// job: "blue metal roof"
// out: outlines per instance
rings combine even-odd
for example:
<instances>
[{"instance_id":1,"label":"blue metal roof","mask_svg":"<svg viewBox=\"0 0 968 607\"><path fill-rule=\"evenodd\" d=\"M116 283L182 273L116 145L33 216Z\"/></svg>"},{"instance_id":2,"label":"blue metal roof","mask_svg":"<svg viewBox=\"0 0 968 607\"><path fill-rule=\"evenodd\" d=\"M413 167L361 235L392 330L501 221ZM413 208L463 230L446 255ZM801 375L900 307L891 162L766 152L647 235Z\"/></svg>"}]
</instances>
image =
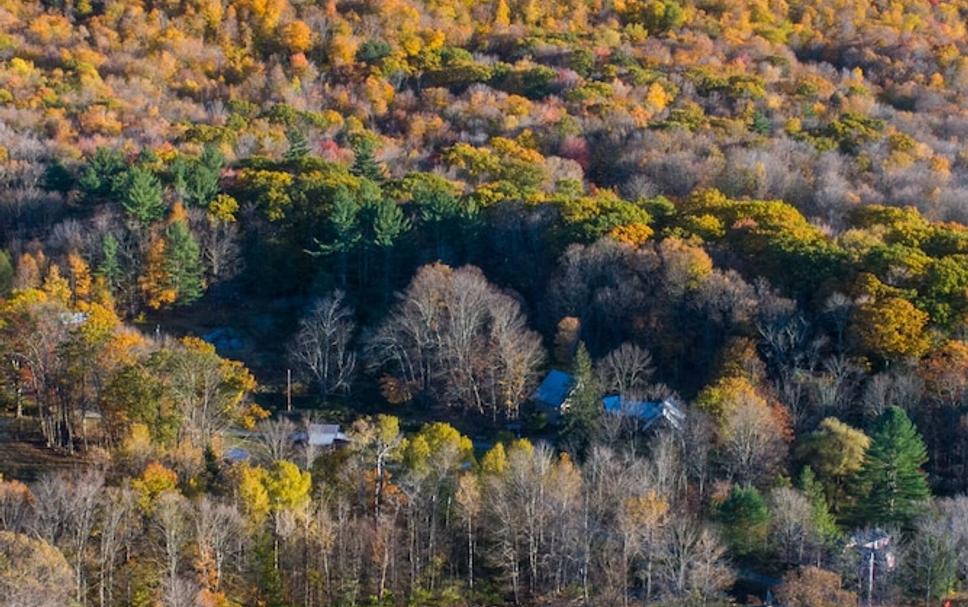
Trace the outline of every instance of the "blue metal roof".
<instances>
[{"instance_id":1,"label":"blue metal roof","mask_svg":"<svg viewBox=\"0 0 968 607\"><path fill-rule=\"evenodd\" d=\"M679 428L685 416L681 409L669 399L658 401L627 400L618 395L609 395L602 398L605 411L609 413L635 417L644 423L646 427L650 426L664 416L674 427Z\"/></svg>"},{"instance_id":2,"label":"blue metal roof","mask_svg":"<svg viewBox=\"0 0 968 607\"><path fill-rule=\"evenodd\" d=\"M573 379L571 375L565 372L558 370L551 370L544 379L535 392L532 397L534 400L552 407L559 408L565 401L571 392L573 385Z\"/></svg>"}]
</instances>

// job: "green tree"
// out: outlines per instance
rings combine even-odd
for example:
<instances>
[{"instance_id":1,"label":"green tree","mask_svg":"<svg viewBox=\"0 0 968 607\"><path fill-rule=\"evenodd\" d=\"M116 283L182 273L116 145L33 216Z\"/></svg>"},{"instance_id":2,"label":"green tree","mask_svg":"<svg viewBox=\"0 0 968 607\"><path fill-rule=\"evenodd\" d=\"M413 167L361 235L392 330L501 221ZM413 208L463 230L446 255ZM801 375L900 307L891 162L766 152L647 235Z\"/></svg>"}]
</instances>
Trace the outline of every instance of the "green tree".
<instances>
[{"instance_id":1,"label":"green tree","mask_svg":"<svg viewBox=\"0 0 968 607\"><path fill-rule=\"evenodd\" d=\"M372 223L372 232L373 244L382 251L383 263L383 284L384 302L389 297L393 259L392 254L393 248L401 236L411 228L411 222L404 214L400 206L393 200L386 198L381 198L375 204Z\"/></svg>"},{"instance_id":2,"label":"green tree","mask_svg":"<svg viewBox=\"0 0 968 607\"><path fill-rule=\"evenodd\" d=\"M351 168L351 173L357 176L366 178L376 182L384 181L385 177L385 173L384 169L375 159L374 154L376 147L376 143L372 138L364 136L358 136L353 138L351 145L355 156L354 162Z\"/></svg>"},{"instance_id":3,"label":"green tree","mask_svg":"<svg viewBox=\"0 0 968 607\"><path fill-rule=\"evenodd\" d=\"M66 195L74 186L75 180L72 174L59 160L55 159L47 166L44 172L42 180L42 186L45 190L53 192L59 192Z\"/></svg>"},{"instance_id":4,"label":"green tree","mask_svg":"<svg viewBox=\"0 0 968 607\"><path fill-rule=\"evenodd\" d=\"M453 185L441 176L426 173L419 173L408 176L404 181L404 187L416 208L421 222L428 228L433 239L437 258L444 259L444 244L451 235L458 230L463 219L471 216L477 211L472 207L464 208Z\"/></svg>"},{"instance_id":5,"label":"green tree","mask_svg":"<svg viewBox=\"0 0 968 607\"><path fill-rule=\"evenodd\" d=\"M288 144L288 148L284 154L283 159L287 164L293 164L298 162L308 155L310 150L308 141L303 133L298 129L293 128L288 130L286 134Z\"/></svg>"},{"instance_id":6,"label":"green tree","mask_svg":"<svg viewBox=\"0 0 968 607\"><path fill-rule=\"evenodd\" d=\"M128 170L120 180L119 191L121 205L126 214L144 231L150 224L164 217L166 208L161 184L157 177L150 171L144 168L136 166Z\"/></svg>"},{"instance_id":7,"label":"green tree","mask_svg":"<svg viewBox=\"0 0 968 607\"><path fill-rule=\"evenodd\" d=\"M829 508L823 485L817 481L814 473L810 466L806 466L801 473L799 481L800 488L809 501L811 506L813 524L824 544L828 543L836 539L840 534L836 521Z\"/></svg>"},{"instance_id":8,"label":"green tree","mask_svg":"<svg viewBox=\"0 0 968 607\"><path fill-rule=\"evenodd\" d=\"M861 492L856 509L857 518L868 524L889 525L908 525L923 508L925 502L931 495L925 475L920 468L928 459L924 443L907 414L899 407L890 407L880 418L862 467L857 476L857 485Z\"/></svg>"},{"instance_id":9,"label":"green tree","mask_svg":"<svg viewBox=\"0 0 968 607\"><path fill-rule=\"evenodd\" d=\"M124 173L126 167L122 154L117 150L100 146L88 160L81 172L78 182L79 187L89 199L106 197L113 192L115 180Z\"/></svg>"},{"instance_id":10,"label":"green tree","mask_svg":"<svg viewBox=\"0 0 968 607\"><path fill-rule=\"evenodd\" d=\"M723 526L724 537L736 556L743 557L757 553L765 547L770 524L770 514L764 499L754 487L734 485L728 497L717 507L716 516Z\"/></svg>"},{"instance_id":11,"label":"green tree","mask_svg":"<svg viewBox=\"0 0 968 607\"><path fill-rule=\"evenodd\" d=\"M4 250L0 250L0 297L5 297L12 291L14 276L14 271L9 254Z\"/></svg>"},{"instance_id":12,"label":"green tree","mask_svg":"<svg viewBox=\"0 0 968 607\"><path fill-rule=\"evenodd\" d=\"M586 346L581 342L577 347L572 367L573 388L568 398L564 419L564 434L574 445L579 453L583 453L596 436L604 412L602 401L602 389Z\"/></svg>"},{"instance_id":13,"label":"green tree","mask_svg":"<svg viewBox=\"0 0 968 607\"><path fill-rule=\"evenodd\" d=\"M197 207L207 208L210 201L219 193L219 182L224 162L224 157L214 145L206 145L200 158L185 165L182 187L182 194L186 202Z\"/></svg>"},{"instance_id":14,"label":"green tree","mask_svg":"<svg viewBox=\"0 0 968 607\"><path fill-rule=\"evenodd\" d=\"M328 221L331 238L326 243L316 239L317 250L309 253L315 256L333 254L337 255L339 266L339 278L340 284L344 289L347 285L348 275L349 257L360 241L362 237L359 218L360 212L360 204L352 194L344 187L337 187L334 193Z\"/></svg>"},{"instance_id":15,"label":"green tree","mask_svg":"<svg viewBox=\"0 0 968 607\"><path fill-rule=\"evenodd\" d=\"M121 283L123 276L123 270L121 262L120 249L120 245L114 234L108 233L101 242L101 260L96 270L96 274L104 279L112 292L116 291Z\"/></svg>"},{"instance_id":16,"label":"green tree","mask_svg":"<svg viewBox=\"0 0 968 607\"><path fill-rule=\"evenodd\" d=\"M186 304L194 302L201 297L205 290L204 273L204 266L202 262L200 248L189 228L185 219L175 221L167 228L166 233L165 261L164 266L170 280L170 285L177 293L177 300L179 304Z\"/></svg>"}]
</instances>

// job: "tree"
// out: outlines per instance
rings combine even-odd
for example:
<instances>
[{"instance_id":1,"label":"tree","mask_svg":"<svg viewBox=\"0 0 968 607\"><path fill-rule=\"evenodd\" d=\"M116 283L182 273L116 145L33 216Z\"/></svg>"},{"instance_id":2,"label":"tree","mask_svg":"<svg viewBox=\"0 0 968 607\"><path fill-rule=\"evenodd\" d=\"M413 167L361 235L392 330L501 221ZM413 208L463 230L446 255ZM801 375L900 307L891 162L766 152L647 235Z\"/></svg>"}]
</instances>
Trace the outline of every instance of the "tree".
<instances>
[{"instance_id":1,"label":"tree","mask_svg":"<svg viewBox=\"0 0 968 607\"><path fill-rule=\"evenodd\" d=\"M221 174L225 159L217 147L211 144L207 144L199 158L186 162L178 162L173 169L175 173L176 190L190 206L206 208L218 193Z\"/></svg>"},{"instance_id":2,"label":"tree","mask_svg":"<svg viewBox=\"0 0 968 607\"><path fill-rule=\"evenodd\" d=\"M330 238L326 241L316 240L317 250L312 252L313 256L336 254L339 264L339 279L341 287L346 289L348 280L350 255L356 248L362 237L360 226L360 204L346 187L337 187L334 193L328 219Z\"/></svg>"},{"instance_id":3,"label":"tree","mask_svg":"<svg viewBox=\"0 0 968 607\"><path fill-rule=\"evenodd\" d=\"M137 166L128 169L121 179L119 189L120 201L122 208L131 220L143 231L151 224L159 220L164 216L166 205L162 195L162 186L157 177L150 170Z\"/></svg>"},{"instance_id":4,"label":"tree","mask_svg":"<svg viewBox=\"0 0 968 607\"><path fill-rule=\"evenodd\" d=\"M573 388L568 397L564 418L564 435L571 441L578 453L583 453L594 440L604 414L602 399L602 391L589 354L584 344L579 343L574 359L572 370Z\"/></svg>"},{"instance_id":5,"label":"tree","mask_svg":"<svg viewBox=\"0 0 968 607\"><path fill-rule=\"evenodd\" d=\"M182 557L183 551L191 532L188 516L189 512L189 504L187 499L175 490L167 490L157 498L155 506L152 511L151 522L160 537L166 576L164 586L164 594L169 597L179 596L183 591L183 581L179 576L179 565Z\"/></svg>"},{"instance_id":6,"label":"tree","mask_svg":"<svg viewBox=\"0 0 968 607\"><path fill-rule=\"evenodd\" d=\"M571 316L565 316L558 322L555 334L554 345L554 360L556 364L565 365L571 365L574 359L575 353L580 341L581 325L581 321L577 317Z\"/></svg>"},{"instance_id":7,"label":"tree","mask_svg":"<svg viewBox=\"0 0 968 607\"><path fill-rule=\"evenodd\" d=\"M166 287L176 293L176 300L179 305L186 305L192 303L201 297L205 290L204 273L200 248L189 228L187 220L178 216L166 229L165 236L166 244L164 250L165 257L164 264L165 273L168 283Z\"/></svg>"},{"instance_id":8,"label":"tree","mask_svg":"<svg viewBox=\"0 0 968 607\"><path fill-rule=\"evenodd\" d=\"M216 354L214 346L198 338L186 337L178 345L163 352L159 364L165 375L166 394L179 417L179 437L200 448L208 446L232 424L243 416L245 400L249 392L255 389L256 383L251 373L239 362L224 359Z\"/></svg>"},{"instance_id":9,"label":"tree","mask_svg":"<svg viewBox=\"0 0 968 607\"><path fill-rule=\"evenodd\" d=\"M871 443L870 437L833 417L822 420L818 429L806 437L799 451L799 456L806 461L824 487L824 493L835 511L840 511L848 505L849 489L848 484L862 467L865 455Z\"/></svg>"},{"instance_id":10,"label":"tree","mask_svg":"<svg viewBox=\"0 0 968 607\"><path fill-rule=\"evenodd\" d=\"M287 131L286 135L288 143L288 147L283 158L286 163L291 164L295 164L309 154L309 144L305 136L301 130L293 128Z\"/></svg>"},{"instance_id":11,"label":"tree","mask_svg":"<svg viewBox=\"0 0 968 607\"><path fill-rule=\"evenodd\" d=\"M417 211L420 220L429 230L433 240L436 259L441 260L445 259L445 244L458 227L462 216L473 213L473 208L462 208L454 185L440 176L422 173L405 177L404 184Z\"/></svg>"},{"instance_id":12,"label":"tree","mask_svg":"<svg viewBox=\"0 0 968 607\"><path fill-rule=\"evenodd\" d=\"M723 419L718 437L718 450L723 466L733 479L744 484L754 484L763 482L781 466L787 453L787 442L789 434L788 421L783 410L775 406L770 406L759 400L750 400L737 405L728 412Z\"/></svg>"},{"instance_id":13,"label":"tree","mask_svg":"<svg viewBox=\"0 0 968 607\"><path fill-rule=\"evenodd\" d=\"M195 523L195 536L199 552L199 556L211 578L208 582L209 588L216 593L220 590L227 563L238 552L240 544L237 539L244 531L242 518L235 506L217 502L205 495L197 504Z\"/></svg>"},{"instance_id":14,"label":"tree","mask_svg":"<svg viewBox=\"0 0 968 607\"><path fill-rule=\"evenodd\" d=\"M957 582L958 550L958 534L952 532L952 522L936 511L930 511L920 517L903 547L902 563L905 590L914 598L922 599L928 605L945 597L954 589Z\"/></svg>"},{"instance_id":15,"label":"tree","mask_svg":"<svg viewBox=\"0 0 968 607\"><path fill-rule=\"evenodd\" d=\"M918 309L907 300L899 297L886 297L862 304L856 308L853 321L850 330L855 340L862 349L888 361L894 361L910 357L917 358L926 352L929 346L929 341L925 330L928 320L928 314Z\"/></svg>"},{"instance_id":16,"label":"tree","mask_svg":"<svg viewBox=\"0 0 968 607\"><path fill-rule=\"evenodd\" d=\"M284 460L276 460L271 467L265 483L269 499L270 507L273 511L290 510L301 508L307 505L312 485L311 473L307 471L301 471L294 463Z\"/></svg>"},{"instance_id":17,"label":"tree","mask_svg":"<svg viewBox=\"0 0 968 607\"><path fill-rule=\"evenodd\" d=\"M95 151L94 155L90 157L81 172L78 182L79 187L86 193L89 199L105 197L112 193L116 179L125 171L125 161L119 150L99 146Z\"/></svg>"},{"instance_id":18,"label":"tree","mask_svg":"<svg viewBox=\"0 0 968 607\"><path fill-rule=\"evenodd\" d=\"M650 352L632 343L626 342L605 356L597 365L598 374L604 390L613 391L621 395L634 396L641 395L646 389L655 370L652 364L652 357Z\"/></svg>"},{"instance_id":19,"label":"tree","mask_svg":"<svg viewBox=\"0 0 968 607\"><path fill-rule=\"evenodd\" d=\"M385 172L383 167L375 160L374 153L377 143L370 137L361 135L353 138L352 145L354 153L354 162L352 166L351 171L354 175L368 179L375 182L382 182L385 178Z\"/></svg>"},{"instance_id":20,"label":"tree","mask_svg":"<svg viewBox=\"0 0 968 607\"><path fill-rule=\"evenodd\" d=\"M919 368L919 375L925 382L925 387L931 399L941 405L949 407L956 407L965 401L968 394L968 343L956 340L950 340L923 359Z\"/></svg>"},{"instance_id":21,"label":"tree","mask_svg":"<svg viewBox=\"0 0 968 607\"><path fill-rule=\"evenodd\" d=\"M290 356L300 369L304 373L314 381L324 399L335 392L349 392L356 363L356 353L349 347L355 328L353 309L344 303L344 293L337 290L314 304L308 315L301 320L299 329L290 347Z\"/></svg>"},{"instance_id":22,"label":"tree","mask_svg":"<svg viewBox=\"0 0 968 607\"><path fill-rule=\"evenodd\" d=\"M277 461L288 459L293 453L293 441L298 427L290 420L284 417L271 420L266 420L257 425L259 453L266 464L271 464Z\"/></svg>"},{"instance_id":23,"label":"tree","mask_svg":"<svg viewBox=\"0 0 968 607\"><path fill-rule=\"evenodd\" d=\"M285 26L283 34L283 42L291 54L303 53L311 48L312 42L312 32L309 26L304 22L300 20L294 20Z\"/></svg>"},{"instance_id":24,"label":"tree","mask_svg":"<svg viewBox=\"0 0 968 607\"><path fill-rule=\"evenodd\" d=\"M391 288L392 252L394 247L399 240L412 226L411 222L405 215L399 204L388 198L381 198L376 202L372 224L373 244L382 251L383 261L383 293L385 303L389 296Z\"/></svg>"},{"instance_id":25,"label":"tree","mask_svg":"<svg viewBox=\"0 0 968 607\"><path fill-rule=\"evenodd\" d=\"M796 489L781 487L770 492L770 510L772 514L770 540L783 562L798 565L802 565L808 557L806 552L810 546L817 543L819 534L814 526L814 515L812 505L808 497Z\"/></svg>"},{"instance_id":26,"label":"tree","mask_svg":"<svg viewBox=\"0 0 968 607\"><path fill-rule=\"evenodd\" d=\"M804 567L790 571L784 575L783 581L776 590L777 597L783 605L791 607L838 607L857 604L857 598L856 594L843 589L840 576L836 573L815 567Z\"/></svg>"},{"instance_id":27,"label":"tree","mask_svg":"<svg viewBox=\"0 0 968 607\"><path fill-rule=\"evenodd\" d=\"M914 425L903 410L898 407L890 407L880 417L863 465L858 473L856 482L861 491L855 514L868 524L908 526L922 509L925 501L931 496L926 479L921 467L927 460L926 448Z\"/></svg>"},{"instance_id":28,"label":"tree","mask_svg":"<svg viewBox=\"0 0 968 607\"><path fill-rule=\"evenodd\" d=\"M760 493L753 487L733 486L728 497L716 509L716 518L723 524L724 538L735 555L742 557L748 556L762 552L765 548L770 526L770 512Z\"/></svg>"},{"instance_id":29,"label":"tree","mask_svg":"<svg viewBox=\"0 0 968 607\"><path fill-rule=\"evenodd\" d=\"M176 289L172 287L172 281L167 269L166 241L162 238L155 236L149 241L145 257L143 274L138 278L138 285L146 305L153 309L158 309L177 302L178 294Z\"/></svg>"},{"instance_id":30,"label":"tree","mask_svg":"<svg viewBox=\"0 0 968 607\"><path fill-rule=\"evenodd\" d=\"M799 482L800 489L809 501L811 506L813 526L817 533L820 544L817 548L823 548L832 543L841 534L836 521L829 509L823 486L817 481L811 468L807 465L802 471Z\"/></svg>"},{"instance_id":31,"label":"tree","mask_svg":"<svg viewBox=\"0 0 968 607\"><path fill-rule=\"evenodd\" d=\"M673 598L695 597L703 603L722 594L733 582L734 576L725 559L726 551L713 532L695 521L684 516L675 518L665 528L657 553L657 573L664 595Z\"/></svg>"},{"instance_id":32,"label":"tree","mask_svg":"<svg viewBox=\"0 0 968 607\"><path fill-rule=\"evenodd\" d=\"M465 473L460 476L454 497L457 504L457 514L465 522L466 530L467 580L469 588L474 589L475 556L477 539L476 529L479 525L478 519L482 510L480 482L475 474Z\"/></svg>"},{"instance_id":33,"label":"tree","mask_svg":"<svg viewBox=\"0 0 968 607\"><path fill-rule=\"evenodd\" d=\"M145 468L140 476L131 482L131 486L137 497L138 505L144 513L151 514L154 510L157 501L162 494L173 491L177 488L178 476L174 471L157 462L151 462Z\"/></svg>"},{"instance_id":34,"label":"tree","mask_svg":"<svg viewBox=\"0 0 968 607\"><path fill-rule=\"evenodd\" d=\"M12 289L14 284L15 273L12 265L9 253L5 250L0 250L0 297L7 297Z\"/></svg>"},{"instance_id":35,"label":"tree","mask_svg":"<svg viewBox=\"0 0 968 607\"><path fill-rule=\"evenodd\" d=\"M0 590L5 604L14 607L58 607L70 604L72 600L71 591L74 587L71 569L62 553L45 541L5 530L0 530Z\"/></svg>"},{"instance_id":36,"label":"tree","mask_svg":"<svg viewBox=\"0 0 968 607\"><path fill-rule=\"evenodd\" d=\"M370 369L385 372L390 381L408 398L416 395L429 396L441 403L489 413L495 416L499 413L514 417L532 388L536 370L544 355L538 335L527 328L525 317L517 300L488 283L479 269L469 266L455 270L443 264L433 264L422 267L385 320L366 342L366 355Z\"/></svg>"}]
</instances>

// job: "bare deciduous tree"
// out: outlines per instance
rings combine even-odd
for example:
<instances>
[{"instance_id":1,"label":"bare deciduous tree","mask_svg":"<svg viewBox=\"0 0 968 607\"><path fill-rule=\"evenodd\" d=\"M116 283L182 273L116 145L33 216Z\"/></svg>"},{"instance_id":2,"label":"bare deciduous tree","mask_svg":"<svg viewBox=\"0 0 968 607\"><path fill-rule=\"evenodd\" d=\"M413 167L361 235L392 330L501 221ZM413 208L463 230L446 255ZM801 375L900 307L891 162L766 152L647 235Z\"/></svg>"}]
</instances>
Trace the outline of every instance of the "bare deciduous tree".
<instances>
[{"instance_id":1,"label":"bare deciduous tree","mask_svg":"<svg viewBox=\"0 0 968 607\"><path fill-rule=\"evenodd\" d=\"M813 513L809 500L800 492L792 488L780 487L771 492L770 496L772 517L771 521L772 529L772 540L781 558L787 563L797 565L804 565L804 555L809 543L817 538L812 521Z\"/></svg>"},{"instance_id":2,"label":"bare deciduous tree","mask_svg":"<svg viewBox=\"0 0 968 607\"><path fill-rule=\"evenodd\" d=\"M195 534L200 559L214 570L213 590L218 591L221 585L227 560L233 557L235 550L240 544L236 538L244 533L242 516L233 505L216 502L204 496L197 504L194 520L195 526Z\"/></svg>"},{"instance_id":3,"label":"bare deciduous tree","mask_svg":"<svg viewBox=\"0 0 968 607\"><path fill-rule=\"evenodd\" d=\"M597 370L603 386L606 390L615 392L622 395L637 395L642 393L647 387L655 370L652 361L651 353L635 344L626 342L608 354L599 361Z\"/></svg>"},{"instance_id":4,"label":"bare deciduous tree","mask_svg":"<svg viewBox=\"0 0 968 607\"><path fill-rule=\"evenodd\" d=\"M673 519L666 527L657 550L657 573L665 595L674 598L694 596L704 602L719 595L732 584L734 578L732 572L725 562L726 549L719 541L711 530L685 516Z\"/></svg>"},{"instance_id":5,"label":"bare deciduous tree","mask_svg":"<svg viewBox=\"0 0 968 607\"><path fill-rule=\"evenodd\" d=\"M528 329L518 301L489 284L479 269L468 266L456 270L441 264L422 267L385 322L367 341L367 354L371 368L388 372L401 383L429 393L442 402L494 414L503 413L513 417L532 386L535 371L544 356L539 335Z\"/></svg>"},{"instance_id":6,"label":"bare deciduous tree","mask_svg":"<svg viewBox=\"0 0 968 607\"><path fill-rule=\"evenodd\" d=\"M261 422L257 427L259 457L268 464L289 458L294 450L294 440L297 430L296 425L287 418L278 418Z\"/></svg>"},{"instance_id":7,"label":"bare deciduous tree","mask_svg":"<svg viewBox=\"0 0 968 607\"><path fill-rule=\"evenodd\" d=\"M190 536L190 522L188 517L190 505L182 495L172 490L158 496L152 515L152 525L160 537L165 576L164 592L169 607L180 607L185 604L183 598L186 591L185 582L179 575L179 567L184 547Z\"/></svg>"},{"instance_id":8,"label":"bare deciduous tree","mask_svg":"<svg viewBox=\"0 0 968 607\"><path fill-rule=\"evenodd\" d=\"M742 402L737 408L726 416L720 434L720 452L723 464L730 477L742 483L750 484L757 482L776 469L787 453L784 430L779 421L768 407Z\"/></svg>"},{"instance_id":9,"label":"bare deciduous tree","mask_svg":"<svg viewBox=\"0 0 968 607\"><path fill-rule=\"evenodd\" d=\"M98 588L99 604L103 607L114 604L114 575L117 565L118 558L124 547L134 535L136 530L135 497L132 491L126 488L107 488L103 494L98 523L99 532L98 553L99 588Z\"/></svg>"},{"instance_id":10,"label":"bare deciduous tree","mask_svg":"<svg viewBox=\"0 0 968 607\"><path fill-rule=\"evenodd\" d=\"M300 327L290 348L290 356L299 369L315 383L323 397L338 392L349 392L356 363L356 353L349 347L356 326L353 320L353 309L344 303L344 293L338 290L315 303L307 316L300 321Z\"/></svg>"}]
</instances>

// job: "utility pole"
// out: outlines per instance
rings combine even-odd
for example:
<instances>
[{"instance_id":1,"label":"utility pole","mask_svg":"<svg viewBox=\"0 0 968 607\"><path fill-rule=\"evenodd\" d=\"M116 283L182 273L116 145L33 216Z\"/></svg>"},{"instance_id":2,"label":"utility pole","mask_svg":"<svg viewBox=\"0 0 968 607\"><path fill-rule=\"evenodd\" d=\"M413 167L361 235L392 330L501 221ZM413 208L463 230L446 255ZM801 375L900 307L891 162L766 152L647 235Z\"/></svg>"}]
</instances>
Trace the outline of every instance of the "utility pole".
<instances>
[{"instance_id":1,"label":"utility pole","mask_svg":"<svg viewBox=\"0 0 968 607\"><path fill-rule=\"evenodd\" d=\"M287 387L286 391L287 403L287 412L292 412L292 390L291 373L291 369L287 368Z\"/></svg>"}]
</instances>

